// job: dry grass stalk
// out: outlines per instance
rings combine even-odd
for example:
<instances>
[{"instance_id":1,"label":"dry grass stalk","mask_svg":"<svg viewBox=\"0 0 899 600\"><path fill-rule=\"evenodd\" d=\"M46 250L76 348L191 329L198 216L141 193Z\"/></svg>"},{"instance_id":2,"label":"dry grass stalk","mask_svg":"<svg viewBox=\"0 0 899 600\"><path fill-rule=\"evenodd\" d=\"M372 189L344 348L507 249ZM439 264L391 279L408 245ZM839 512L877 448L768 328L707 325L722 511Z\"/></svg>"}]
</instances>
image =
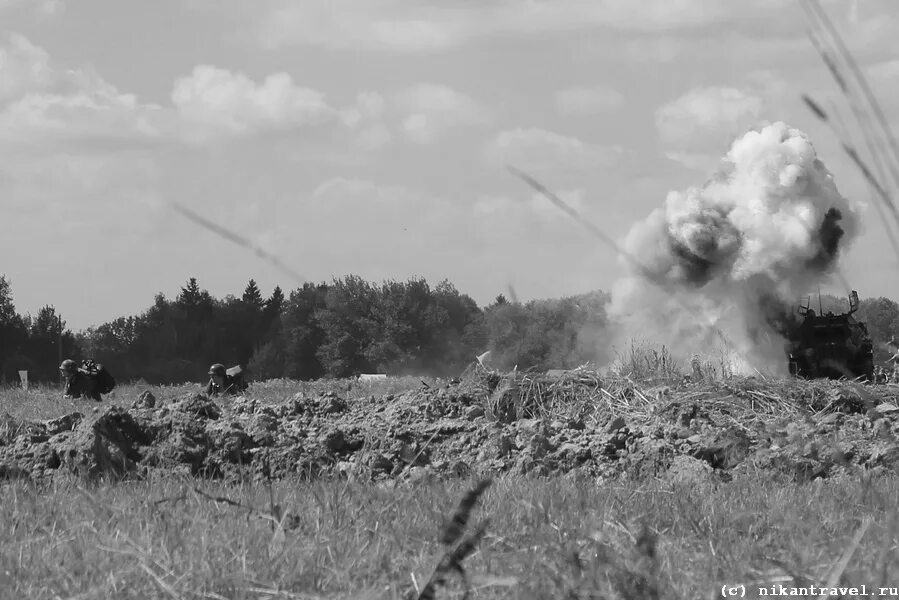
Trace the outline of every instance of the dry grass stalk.
<instances>
[{"instance_id":1,"label":"dry grass stalk","mask_svg":"<svg viewBox=\"0 0 899 600\"><path fill-rule=\"evenodd\" d=\"M834 131L844 150L876 193L876 197L881 203L874 203L881 215L887 234L895 252L899 255L899 245L883 212L884 207L894 220L894 225L899 226L899 210L886 186L888 175L892 175L893 181L899 185L899 146L887 120L862 71L824 10L816 0L803 0L802 5L805 10L812 29L809 33L810 40L847 102L857 122L875 169L872 170L843 133L839 132L824 110L807 95L803 93L802 98L806 105L817 117ZM842 61L848 71L844 72L838 60Z\"/></svg>"},{"instance_id":2,"label":"dry grass stalk","mask_svg":"<svg viewBox=\"0 0 899 600\"><path fill-rule=\"evenodd\" d=\"M483 400L485 411L490 417L505 422L528 418L539 418L552 415L561 416L573 408L591 405L602 396L602 379L599 373L583 366L557 374L513 371L503 374L496 371L478 370L471 371L462 381L468 391Z\"/></svg>"},{"instance_id":3,"label":"dry grass stalk","mask_svg":"<svg viewBox=\"0 0 899 600\"><path fill-rule=\"evenodd\" d=\"M464 495L452 517L444 529L440 542L447 546L454 544L462 535L470 515L477 501L491 483L491 480L487 479L481 481Z\"/></svg>"},{"instance_id":4,"label":"dry grass stalk","mask_svg":"<svg viewBox=\"0 0 899 600\"><path fill-rule=\"evenodd\" d=\"M447 549L430 578L418 596L418 600L434 600L437 590L445 585L447 578L453 572L457 573L462 580L465 590L463 598L468 598L470 591L467 575L462 563L477 547L486 532L490 520L485 520L478 524L470 534L463 535L465 526L478 499L492 482L489 478L479 482L464 495L452 517L444 528L440 541Z\"/></svg>"},{"instance_id":5,"label":"dry grass stalk","mask_svg":"<svg viewBox=\"0 0 899 600\"><path fill-rule=\"evenodd\" d=\"M495 371L474 370L462 382L470 394L484 402L485 412L490 416L504 422L533 418L547 420L581 419L586 423L590 418L603 423L609 414L624 415L636 422L651 420L656 413L684 403L699 402L728 420L729 424L742 429L770 420L775 415L795 417L826 412L866 412L878 402L865 385L852 381L816 380L734 375L725 369L723 378L707 361L702 365L703 377L695 381L686 380L678 373L666 378L651 375L642 380L616 374L601 376L597 372L582 368L557 374L512 372L503 374Z\"/></svg>"},{"instance_id":6,"label":"dry grass stalk","mask_svg":"<svg viewBox=\"0 0 899 600\"><path fill-rule=\"evenodd\" d=\"M839 561L831 572L825 587L830 588L836 587L838 583L871 523L871 518L866 518L854 536L850 544L844 552ZM820 594L819 600L826 598L828 594Z\"/></svg>"},{"instance_id":7,"label":"dry grass stalk","mask_svg":"<svg viewBox=\"0 0 899 600\"><path fill-rule=\"evenodd\" d=\"M262 510L224 496L208 494L197 486L193 486L192 490L197 497L219 504L223 504L247 511L247 515L268 520L274 537L283 537L284 531L294 529L298 526L299 522L297 516L284 509L280 503L276 503L270 471L266 459L262 474L266 478L269 504L269 511ZM186 500L187 496L184 492L178 495L164 498L154 501L155 505Z\"/></svg>"}]
</instances>

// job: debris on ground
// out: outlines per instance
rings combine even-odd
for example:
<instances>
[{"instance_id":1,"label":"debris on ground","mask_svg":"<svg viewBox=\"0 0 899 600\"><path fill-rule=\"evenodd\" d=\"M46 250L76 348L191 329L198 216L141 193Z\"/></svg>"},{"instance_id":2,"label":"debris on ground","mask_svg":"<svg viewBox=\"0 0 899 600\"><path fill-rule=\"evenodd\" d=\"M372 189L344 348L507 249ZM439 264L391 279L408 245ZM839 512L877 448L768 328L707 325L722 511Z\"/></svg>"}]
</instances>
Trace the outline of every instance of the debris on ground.
<instances>
[{"instance_id":1,"label":"debris on ground","mask_svg":"<svg viewBox=\"0 0 899 600\"><path fill-rule=\"evenodd\" d=\"M779 479L798 481L835 478L860 470L875 473L899 470L899 386L873 386L844 381L748 378L717 381L661 380L634 381L581 369L548 373L502 373L478 367L446 387L426 387L397 394L348 399L333 391L315 395L300 393L274 403L247 396L214 400L198 393L168 398L145 391L129 399L129 407L108 406L85 416L78 411L44 422L17 421L8 415L0 416L0 479L30 479L41 483L65 473L93 479L143 477L155 471L216 478L237 478L264 468L267 477L339 477L357 480L399 479L413 483L437 477L488 476L505 473L541 475L565 474L602 480L655 478L684 483L726 480L762 472Z\"/></svg>"}]
</instances>

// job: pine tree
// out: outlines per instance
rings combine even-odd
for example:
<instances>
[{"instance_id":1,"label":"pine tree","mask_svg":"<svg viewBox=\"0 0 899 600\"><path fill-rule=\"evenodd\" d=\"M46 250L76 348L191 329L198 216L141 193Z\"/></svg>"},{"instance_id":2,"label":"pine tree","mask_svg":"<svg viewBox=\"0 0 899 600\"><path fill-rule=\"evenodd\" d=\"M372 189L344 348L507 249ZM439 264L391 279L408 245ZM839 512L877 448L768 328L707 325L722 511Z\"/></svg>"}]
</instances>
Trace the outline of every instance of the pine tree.
<instances>
[{"instance_id":1,"label":"pine tree","mask_svg":"<svg viewBox=\"0 0 899 600\"><path fill-rule=\"evenodd\" d=\"M0 324L8 324L13 322L17 315L13 302L10 283L4 275L0 275Z\"/></svg>"},{"instance_id":2,"label":"pine tree","mask_svg":"<svg viewBox=\"0 0 899 600\"><path fill-rule=\"evenodd\" d=\"M265 301L265 311L267 316L273 319L280 315L284 307L285 299L283 292L279 286L276 286L273 291L271 296Z\"/></svg>"},{"instance_id":3,"label":"pine tree","mask_svg":"<svg viewBox=\"0 0 899 600\"><path fill-rule=\"evenodd\" d=\"M186 307L196 306L200 302L202 295L196 279L195 277L191 277L188 282L187 286L181 288L181 292L176 301L177 303Z\"/></svg>"},{"instance_id":4,"label":"pine tree","mask_svg":"<svg viewBox=\"0 0 899 600\"><path fill-rule=\"evenodd\" d=\"M10 282L4 275L0 275L0 382L4 379L8 371L12 370L11 376L15 376L15 366L7 364L9 359L16 354L27 338L28 332L20 315L16 312L13 301Z\"/></svg>"},{"instance_id":5,"label":"pine tree","mask_svg":"<svg viewBox=\"0 0 899 600\"><path fill-rule=\"evenodd\" d=\"M258 309L261 309L265 303L254 279L251 278L243 293L242 299L245 303Z\"/></svg>"}]
</instances>

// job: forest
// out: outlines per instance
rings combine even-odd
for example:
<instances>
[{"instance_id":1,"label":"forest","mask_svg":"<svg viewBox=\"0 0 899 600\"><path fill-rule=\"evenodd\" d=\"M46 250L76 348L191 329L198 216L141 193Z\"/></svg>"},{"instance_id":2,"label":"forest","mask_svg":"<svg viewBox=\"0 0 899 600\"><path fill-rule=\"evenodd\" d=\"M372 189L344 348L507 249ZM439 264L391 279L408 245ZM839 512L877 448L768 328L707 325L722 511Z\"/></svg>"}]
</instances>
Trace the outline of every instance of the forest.
<instances>
[{"instance_id":1,"label":"forest","mask_svg":"<svg viewBox=\"0 0 899 600\"><path fill-rule=\"evenodd\" d=\"M123 316L83 331L72 332L52 305L43 306L35 317L16 312L10 281L0 275L0 363L5 381L18 382L17 370L29 370L29 381L58 382L59 357L94 359L106 365L118 380L164 384L206 380L209 364L243 365L254 379L287 378L305 380L373 373L456 376L488 348L496 366L543 369L576 366L595 358L595 349L582 341L579 331L601 331L606 321L604 307L608 295L599 291L566 298L515 302L500 294L485 308L444 280L435 286L420 278L375 284L352 275L326 283L308 283L285 294L279 286L265 296L252 278L239 296L213 297L192 277L172 300L160 293L141 315Z\"/></svg>"},{"instance_id":2,"label":"forest","mask_svg":"<svg viewBox=\"0 0 899 600\"><path fill-rule=\"evenodd\" d=\"M364 373L385 373L393 375L456 376L486 350L496 368L546 369L571 368L600 359L597 343L607 326L605 307L609 296L600 290L572 297L516 302L500 294L484 308L445 280L433 286L421 278L375 284L353 275L317 284L307 283L285 294L279 286L265 296L252 278L239 296L213 297L191 277L173 300L158 293L151 306L140 315L120 317L82 331L72 332L52 305L43 306L35 316L17 313L9 280L0 274L0 368L5 382L18 382L17 370L29 370L29 381L57 382L60 356L77 359L92 358L106 365L118 380L165 384L204 380L210 364L242 365L253 379L287 378L302 380L346 377ZM863 298L856 317L866 322L875 344L875 359L878 365L889 357L886 342L899 332L899 305L889 298ZM824 311L845 312L847 300L823 294L820 301ZM816 296L811 308L819 308Z\"/></svg>"}]
</instances>

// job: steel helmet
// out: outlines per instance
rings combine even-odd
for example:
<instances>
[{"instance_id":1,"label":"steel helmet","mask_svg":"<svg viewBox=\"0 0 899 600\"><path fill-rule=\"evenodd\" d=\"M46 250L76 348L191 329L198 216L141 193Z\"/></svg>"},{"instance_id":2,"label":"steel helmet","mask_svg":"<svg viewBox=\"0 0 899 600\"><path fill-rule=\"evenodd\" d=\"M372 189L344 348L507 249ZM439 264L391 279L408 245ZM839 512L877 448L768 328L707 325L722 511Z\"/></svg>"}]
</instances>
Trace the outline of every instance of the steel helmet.
<instances>
[{"instance_id":1,"label":"steel helmet","mask_svg":"<svg viewBox=\"0 0 899 600\"><path fill-rule=\"evenodd\" d=\"M59 370L64 372L73 373L77 371L77 367L75 361L70 359L66 359L60 364Z\"/></svg>"},{"instance_id":2,"label":"steel helmet","mask_svg":"<svg viewBox=\"0 0 899 600\"><path fill-rule=\"evenodd\" d=\"M211 366L208 374L211 375L226 376L226 370L224 365L217 363Z\"/></svg>"}]
</instances>

